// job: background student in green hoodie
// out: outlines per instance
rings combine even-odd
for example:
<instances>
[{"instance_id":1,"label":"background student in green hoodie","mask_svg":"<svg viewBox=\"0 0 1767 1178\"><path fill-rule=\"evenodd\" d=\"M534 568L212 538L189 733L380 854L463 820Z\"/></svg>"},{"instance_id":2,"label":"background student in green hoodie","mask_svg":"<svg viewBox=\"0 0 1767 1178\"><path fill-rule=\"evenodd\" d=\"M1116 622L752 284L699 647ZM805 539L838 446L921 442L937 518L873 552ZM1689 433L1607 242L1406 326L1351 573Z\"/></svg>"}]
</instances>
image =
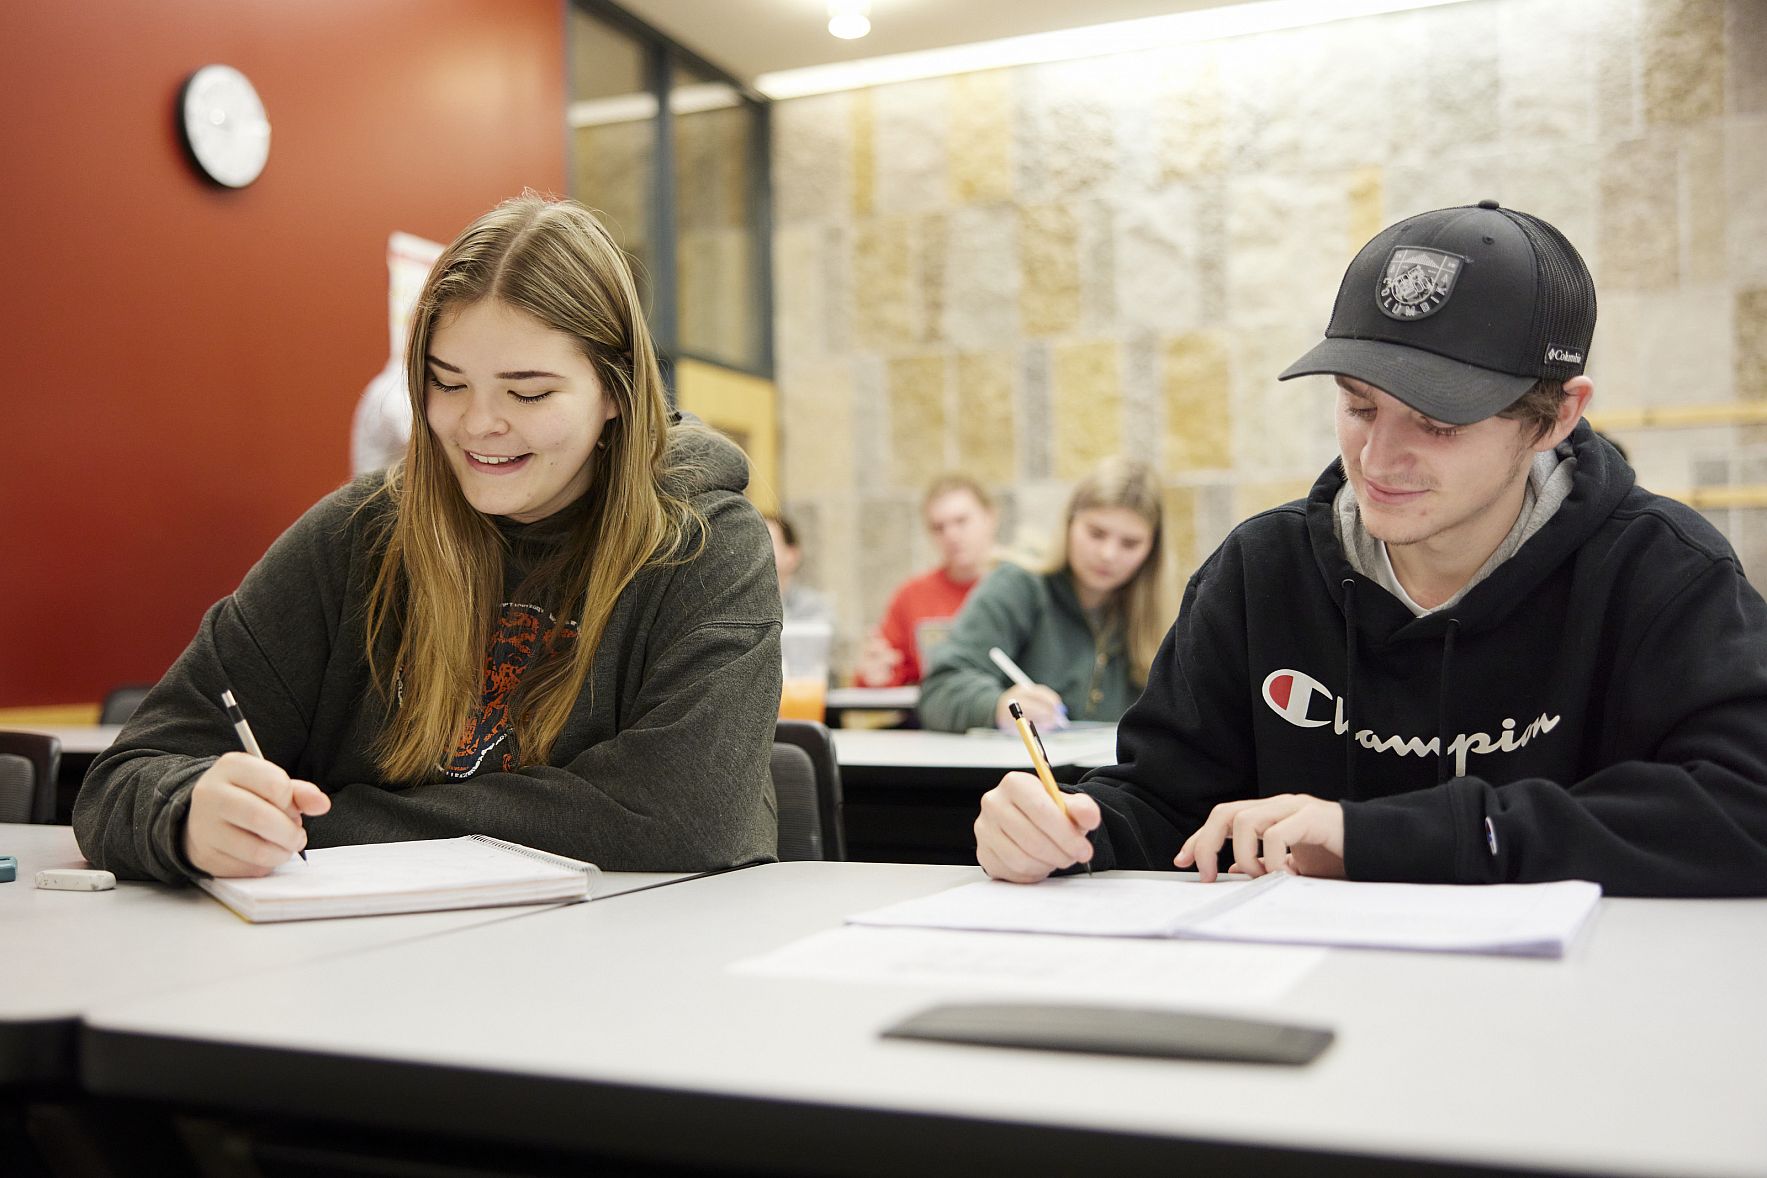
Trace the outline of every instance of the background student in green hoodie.
<instances>
[{"instance_id":1,"label":"background student in green hoodie","mask_svg":"<svg viewBox=\"0 0 1767 1178\"><path fill-rule=\"evenodd\" d=\"M469 226L436 263L421 294L406 358L416 428L402 462L330 494L281 536L235 591L208 611L194 640L90 772L75 807L74 829L86 858L121 875L175 881L201 875L264 875L304 847L485 833L624 870L696 870L771 858L776 830L768 766L780 678L780 603L764 524L743 497L747 464L736 447L670 414L637 291L619 248L586 209L529 195L504 203ZM219 698L231 688L255 732L264 757L241 753Z\"/></svg>"},{"instance_id":2,"label":"background student in green hoodie","mask_svg":"<svg viewBox=\"0 0 1767 1178\"><path fill-rule=\"evenodd\" d=\"M953 731L1010 723L1006 702L1016 698L1034 723L1052 728L1067 720L1116 721L1139 693L1169 618L1161 590L1162 543L1160 487L1155 473L1146 464L1113 457L1076 486L1057 537L1055 557L1042 573L1003 563L969 596L927 673L917 710L926 728ZM1017 687L989 655L998 646L1035 683Z\"/></svg>"}]
</instances>

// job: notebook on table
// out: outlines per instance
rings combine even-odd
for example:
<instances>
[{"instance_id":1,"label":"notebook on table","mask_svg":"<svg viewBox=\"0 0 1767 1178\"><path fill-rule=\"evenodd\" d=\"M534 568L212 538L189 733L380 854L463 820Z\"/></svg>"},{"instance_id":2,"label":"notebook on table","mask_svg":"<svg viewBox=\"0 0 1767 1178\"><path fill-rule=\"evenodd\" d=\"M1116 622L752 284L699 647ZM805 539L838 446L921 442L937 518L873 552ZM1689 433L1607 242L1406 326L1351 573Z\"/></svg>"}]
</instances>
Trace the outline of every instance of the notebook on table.
<instances>
[{"instance_id":1,"label":"notebook on table","mask_svg":"<svg viewBox=\"0 0 1767 1178\"><path fill-rule=\"evenodd\" d=\"M455 838L309 849L306 862L296 857L262 878L199 879L199 886L245 919L254 923L583 900L591 897L599 869L593 864L477 834Z\"/></svg>"}]
</instances>

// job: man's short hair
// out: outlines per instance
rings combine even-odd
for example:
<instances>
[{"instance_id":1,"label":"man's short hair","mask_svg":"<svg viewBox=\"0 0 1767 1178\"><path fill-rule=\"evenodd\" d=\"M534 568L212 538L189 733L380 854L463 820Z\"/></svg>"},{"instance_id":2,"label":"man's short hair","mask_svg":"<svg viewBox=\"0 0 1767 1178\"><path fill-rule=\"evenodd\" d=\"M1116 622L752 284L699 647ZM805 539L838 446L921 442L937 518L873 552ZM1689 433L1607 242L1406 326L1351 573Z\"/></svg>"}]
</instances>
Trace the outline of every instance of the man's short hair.
<instances>
[{"instance_id":1,"label":"man's short hair","mask_svg":"<svg viewBox=\"0 0 1767 1178\"><path fill-rule=\"evenodd\" d=\"M1494 416L1521 421L1525 428L1532 428L1532 440L1536 442L1548 435L1558 423L1559 413L1566 395L1565 382L1543 377L1518 399Z\"/></svg>"},{"instance_id":2,"label":"man's short hair","mask_svg":"<svg viewBox=\"0 0 1767 1178\"><path fill-rule=\"evenodd\" d=\"M977 480L964 473L947 473L935 478L925 491L921 504L922 514L926 512L935 501L947 494L955 492L969 492L985 510L994 510L994 500Z\"/></svg>"}]
</instances>

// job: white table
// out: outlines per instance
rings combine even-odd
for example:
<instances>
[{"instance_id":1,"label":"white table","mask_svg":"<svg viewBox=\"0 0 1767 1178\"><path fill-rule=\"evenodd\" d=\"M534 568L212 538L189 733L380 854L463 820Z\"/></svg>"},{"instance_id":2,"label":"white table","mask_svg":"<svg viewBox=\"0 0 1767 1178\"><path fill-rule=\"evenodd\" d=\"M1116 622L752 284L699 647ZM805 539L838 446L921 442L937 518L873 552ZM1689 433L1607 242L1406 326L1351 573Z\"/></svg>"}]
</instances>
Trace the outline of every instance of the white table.
<instances>
[{"instance_id":1,"label":"white table","mask_svg":"<svg viewBox=\"0 0 1767 1178\"><path fill-rule=\"evenodd\" d=\"M105 750L114 743L123 725L82 725L50 726L26 725L11 729L15 731L44 733L58 737L63 755L76 755L90 757Z\"/></svg>"},{"instance_id":2,"label":"white table","mask_svg":"<svg viewBox=\"0 0 1767 1178\"><path fill-rule=\"evenodd\" d=\"M1266 1013L1335 1027L1338 1041L1306 1068L1082 1056L882 1040L879 1030L942 997L938 989L730 973L730 964L837 924L845 914L979 877L975 868L795 862L691 881L605 905L582 905L254 975L251 987L219 983L109 1004L90 1013L84 1047L86 1082L98 1092L415 1134L560 1148L669 1163L840 1174L983 1173L1209 1174L1396 1173L1381 1162L1462 1172L1492 1166L1574 1174L1757 1176L1767 1167L1767 1023L1759 1014L1760 979L1767 974L1767 901L1605 901L1592 926L1564 961L1338 950Z\"/></svg>"},{"instance_id":3,"label":"white table","mask_svg":"<svg viewBox=\"0 0 1767 1178\"><path fill-rule=\"evenodd\" d=\"M849 857L862 860L961 863L974 863L973 825L981 795L1009 771L1030 769L1030 760L1017 732L962 734L914 730L837 729L832 734L844 792L843 816ZM1043 737L1056 778L1071 782L1095 765L1115 763L1115 725L1048 732Z\"/></svg>"},{"instance_id":4,"label":"white table","mask_svg":"<svg viewBox=\"0 0 1767 1178\"><path fill-rule=\"evenodd\" d=\"M0 824L0 852L18 858L17 880L0 884L0 951L11 969L0 991L0 1081L34 1082L72 1078L77 1019L89 1008L139 995L160 994L221 978L228 985L261 971L535 913L536 907L513 907L250 925L199 889L121 880L113 891L90 893L38 890L33 885L35 871L47 867L86 867L69 826ZM603 873L596 896L618 894L687 878L687 873Z\"/></svg>"}]
</instances>

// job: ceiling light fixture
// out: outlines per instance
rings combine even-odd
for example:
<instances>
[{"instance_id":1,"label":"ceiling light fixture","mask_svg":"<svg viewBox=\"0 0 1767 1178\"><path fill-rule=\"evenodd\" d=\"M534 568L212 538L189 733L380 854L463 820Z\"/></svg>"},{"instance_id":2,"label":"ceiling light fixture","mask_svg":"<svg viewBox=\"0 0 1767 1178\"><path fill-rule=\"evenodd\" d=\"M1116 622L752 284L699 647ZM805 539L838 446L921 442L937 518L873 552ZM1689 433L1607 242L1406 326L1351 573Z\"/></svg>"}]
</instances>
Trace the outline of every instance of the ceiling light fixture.
<instances>
[{"instance_id":1,"label":"ceiling light fixture","mask_svg":"<svg viewBox=\"0 0 1767 1178\"><path fill-rule=\"evenodd\" d=\"M828 0L827 6L829 18L827 27L830 34L839 39L852 40L864 37L871 31L871 23L869 18L870 0Z\"/></svg>"},{"instance_id":2,"label":"ceiling light fixture","mask_svg":"<svg viewBox=\"0 0 1767 1178\"><path fill-rule=\"evenodd\" d=\"M983 70L1107 55L1321 24L1341 20L1462 2L1458 0L1255 0L1245 3L956 46L762 74L754 80L755 89L770 98L781 99ZM858 15L864 20L870 0L830 0L830 31L840 36L833 18L836 10L863 9Z\"/></svg>"}]
</instances>

